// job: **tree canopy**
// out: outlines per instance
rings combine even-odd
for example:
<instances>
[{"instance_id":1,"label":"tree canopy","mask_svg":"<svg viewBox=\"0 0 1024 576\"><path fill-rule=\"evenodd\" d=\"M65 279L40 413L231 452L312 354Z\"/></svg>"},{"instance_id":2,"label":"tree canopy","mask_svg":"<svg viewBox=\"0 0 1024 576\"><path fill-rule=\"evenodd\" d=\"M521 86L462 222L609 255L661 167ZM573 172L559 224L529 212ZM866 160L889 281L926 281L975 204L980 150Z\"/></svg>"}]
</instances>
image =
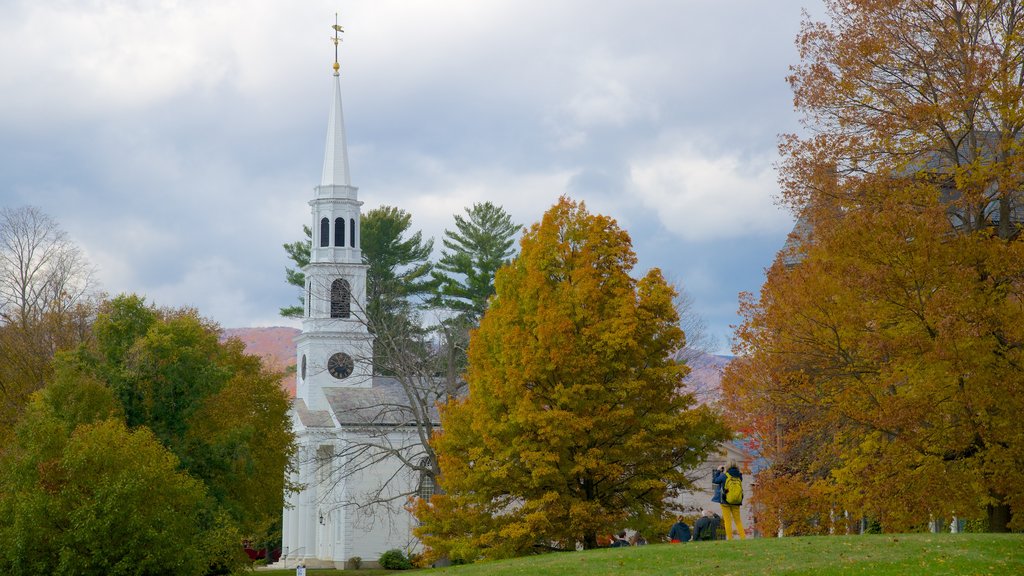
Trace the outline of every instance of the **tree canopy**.
<instances>
[{"instance_id":1,"label":"tree canopy","mask_svg":"<svg viewBox=\"0 0 1024 576\"><path fill-rule=\"evenodd\" d=\"M262 537L280 516L285 491L293 488L286 479L294 446L286 395L279 385L280 375L264 368L259 358L245 354L240 340L220 341L220 329L191 310L156 309L137 296L120 296L102 304L88 336L78 347L58 353L53 362L53 373L16 427L15 441L0 449L0 572L22 574L53 573L148 573L195 574L218 568L235 569L247 560L239 547L242 537Z\"/></svg>"},{"instance_id":2,"label":"tree canopy","mask_svg":"<svg viewBox=\"0 0 1024 576\"><path fill-rule=\"evenodd\" d=\"M245 354L243 344L237 340L220 341L219 329L190 309L160 310L149 306L138 296L120 296L104 304L94 326L95 344L59 358L56 369L62 378L94 378L107 384L119 401L128 427L146 426L181 462L182 467L205 484L210 494L243 530L257 535L278 517L286 484L285 472L293 447L288 399L278 383L280 375L264 368L259 358Z\"/></svg>"},{"instance_id":3,"label":"tree canopy","mask_svg":"<svg viewBox=\"0 0 1024 576\"><path fill-rule=\"evenodd\" d=\"M486 309L488 299L494 294L494 278L498 269L505 264L514 253L515 236L520 228L502 208L490 202L476 203L465 210L466 216L455 214L455 230L447 229L443 241L444 248L433 273L438 283L437 292L439 305L465 316L470 324L475 324L483 314Z\"/></svg>"},{"instance_id":4,"label":"tree canopy","mask_svg":"<svg viewBox=\"0 0 1024 576\"><path fill-rule=\"evenodd\" d=\"M732 417L772 466L759 475L757 499L776 513L760 519L796 532L845 532L829 521L837 510L881 520L885 529L923 529L929 517L986 517L992 530L1024 526L1017 511L1024 505L1024 438L1014 424L1022 397L1024 249L1019 241L1024 164L1020 153L1024 86L1024 7L1017 2L827 1L828 23L806 21L798 38L802 58L790 79L808 134L783 138L782 195L801 219L788 248L779 255L758 298L744 297L735 350L742 357L728 368L723 384Z\"/></svg>"},{"instance_id":5,"label":"tree canopy","mask_svg":"<svg viewBox=\"0 0 1024 576\"><path fill-rule=\"evenodd\" d=\"M120 408L111 390L99 382L87 379L80 381L58 381L38 394L25 417L19 422L15 439L0 455L0 570L11 575L59 574L204 574L213 567L238 567L244 558L238 546L242 532L211 506L203 483L182 470L178 461L145 426L130 430L122 421Z\"/></svg>"},{"instance_id":6,"label":"tree canopy","mask_svg":"<svg viewBox=\"0 0 1024 576\"><path fill-rule=\"evenodd\" d=\"M94 314L99 297L94 291L93 270L83 253L67 236L52 218L35 207L0 208L0 443L11 430L27 404L32 393L42 388L51 375L51 361L58 350L75 346L88 337L88 326Z\"/></svg>"},{"instance_id":7,"label":"tree canopy","mask_svg":"<svg viewBox=\"0 0 1024 576\"><path fill-rule=\"evenodd\" d=\"M729 434L719 419L706 408L694 406L693 398L681 388L687 369L670 358L685 342L672 301L675 293L655 268L638 281L629 275L636 262L628 235L609 218L588 213L584 206L563 197L522 239L520 255L496 274L496 293L470 343L468 377L469 396L442 407L442 431L432 440L441 462L443 493L417 505L416 512L422 524L416 531L434 554L468 561L529 553L537 548L575 549L578 542L589 548L596 546L598 533L665 513L667 495L690 485L685 474Z\"/></svg>"},{"instance_id":8,"label":"tree canopy","mask_svg":"<svg viewBox=\"0 0 1024 576\"><path fill-rule=\"evenodd\" d=\"M300 292L299 298L300 304L280 308L280 315L287 318L301 318L304 312L305 292L305 274L303 270L309 263L311 257L312 231L309 226L303 226L305 239L285 244L283 246L291 261L295 264L296 268L286 267L285 271L287 283L298 288Z\"/></svg>"}]
</instances>

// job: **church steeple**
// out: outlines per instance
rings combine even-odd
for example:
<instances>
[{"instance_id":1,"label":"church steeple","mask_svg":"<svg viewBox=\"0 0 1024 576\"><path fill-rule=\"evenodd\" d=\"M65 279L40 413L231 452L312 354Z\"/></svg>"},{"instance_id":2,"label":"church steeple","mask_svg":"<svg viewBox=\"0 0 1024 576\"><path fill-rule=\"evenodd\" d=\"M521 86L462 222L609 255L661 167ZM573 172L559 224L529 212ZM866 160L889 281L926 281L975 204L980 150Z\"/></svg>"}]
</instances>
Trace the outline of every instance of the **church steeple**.
<instances>
[{"instance_id":1,"label":"church steeple","mask_svg":"<svg viewBox=\"0 0 1024 576\"><path fill-rule=\"evenodd\" d=\"M330 109L322 175L310 201L312 240L309 263L302 269L306 277L305 307L302 332L296 339L298 372L296 398L302 400L307 408L314 411L330 410L327 390L346 388L367 388L372 386L372 335L368 334L365 310L367 266L362 263L360 244L360 208L362 203L358 198L358 190L350 181L342 108L337 48L341 27L334 24L335 57L333 102Z\"/></svg>"},{"instance_id":2,"label":"church steeple","mask_svg":"<svg viewBox=\"0 0 1024 576\"><path fill-rule=\"evenodd\" d=\"M335 32L333 40L335 47L335 60L333 65L334 85L333 103L329 114L325 153L322 176L320 186L340 185L351 186L349 171L340 86L340 65L338 61L338 45L341 40L339 34L345 30L336 23L333 27Z\"/></svg>"}]
</instances>

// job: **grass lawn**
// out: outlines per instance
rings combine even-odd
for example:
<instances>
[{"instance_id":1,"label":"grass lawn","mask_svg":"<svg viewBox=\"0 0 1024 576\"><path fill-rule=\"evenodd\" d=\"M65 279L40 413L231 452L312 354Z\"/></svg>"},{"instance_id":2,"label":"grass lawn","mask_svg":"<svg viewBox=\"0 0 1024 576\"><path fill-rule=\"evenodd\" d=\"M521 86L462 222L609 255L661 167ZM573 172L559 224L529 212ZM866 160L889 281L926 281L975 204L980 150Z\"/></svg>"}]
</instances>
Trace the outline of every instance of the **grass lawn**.
<instances>
[{"instance_id":1,"label":"grass lawn","mask_svg":"<svg viewBox=\"0 0 1024 576\"><path fill-rule=\"evenodd\" d=\"M869 574L873 576L902 575L981 575L1004 576L1024 573L1024 534L900 534L833 537L770 538L678 544L659 544L633 548L604 549L585 552L556 553L520 559L437 569L414 571L418 574L460 576L559 575L679 575L684 576L830 575ZM385 571L349 571L309 570L307 576L366 576L389 573ZM294 570L258 572L258 576L294 576Z\"/></svg>"}]
</instances>

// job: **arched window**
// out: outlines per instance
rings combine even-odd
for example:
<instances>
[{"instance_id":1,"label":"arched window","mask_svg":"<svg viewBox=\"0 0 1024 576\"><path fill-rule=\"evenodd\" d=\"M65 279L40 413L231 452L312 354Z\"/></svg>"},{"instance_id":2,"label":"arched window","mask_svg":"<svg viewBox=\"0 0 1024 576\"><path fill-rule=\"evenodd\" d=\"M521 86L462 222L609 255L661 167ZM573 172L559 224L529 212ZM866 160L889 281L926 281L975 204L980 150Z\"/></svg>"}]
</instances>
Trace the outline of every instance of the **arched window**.
<instances>
[{"instance_id":1,"label":"arched window","mask_svg":"<svg viewBox=\"0 0 1024 576\"><path fill-rule=\"evenodd\" d=\"M345 219L340 217L335 219L334 246L340 247L344 247L345 237Z\"/></svg>"},{"instance_id":2,"label":"arched window","mask_svg":"<svg viewBox=\"0 0 1024 576\"><path fill-rule=\"evenodd\" d=\"M319 243L320 247L325 247L329 246L330 232L330 222L328 218L325 217L320 220L320 241Z\"/></svg>"},{"instance_id":3,"label":"arched window","mask_svg":"<svg viewBox=\"0 0 1024 576\"><path fill-rule=\"evenodd\" d=\"M311 315L311 298L312 300L311 282L307 280L306 291L306 298L305 302L306 314L307 317Z\"/></svg>"},{"instance_id":4,"label":"arched window","mask_svg":"<svg viewBox=\"0 0 1024 576\"><path fill-rule=\"evenodd\" d=\"M421 468L419 482L417 489L417 496L425 501L429 501L436 491L436 487L433 475L427 470L430 466L430 462L429 458L423 458L420 463Z\"/></svg>"},{"instance_id":5,"label":"arched window","mask_svg":"<svg viewBox=\"0 0 1024 576\"><path fill-rule=\"evenodd\" d=\"M356 224L354 219L350 219L350 246L354 248L356 247Z\"/></svg>"},{"instance_id":6,"label":"arched window","mask_svg":"<svg viewBox=\"0 0 1024 576\"><path fill-rule=\"evenodd\" d=\"M331 288L331 318L349 318L351 313L351 292L349 283L343 279L337 279L333 281Z\"/></svg>"}]
</instances>

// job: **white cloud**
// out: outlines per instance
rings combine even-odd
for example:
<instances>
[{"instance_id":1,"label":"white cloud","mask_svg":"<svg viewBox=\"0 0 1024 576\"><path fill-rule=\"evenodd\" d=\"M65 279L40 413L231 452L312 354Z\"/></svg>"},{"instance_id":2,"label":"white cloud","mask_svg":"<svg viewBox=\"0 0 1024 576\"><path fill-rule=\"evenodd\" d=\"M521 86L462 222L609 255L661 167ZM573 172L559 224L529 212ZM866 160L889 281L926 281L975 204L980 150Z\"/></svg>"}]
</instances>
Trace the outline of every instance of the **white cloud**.
<instances>
[{"instance_id":1,"label":"white cloud","mask_svg":"<svg viewBox=\"0 0 1024 576\"><path fill-rule=\"evenodd\" d=\"M361 189L360 195L367 203L363 211L382 205L397 205L413 215L413 230L422 230L426 237L433 237L438 249L445 230L454 227L453 214L462 214L471 204L489 201L501 206L521 225L528 226L534 222L567 191L573 172L568 170L536 171L516 173L501 167L482 167L470 170L455 168L438 158L422 156L415 159L401 161L412 174L405 174L401 182L380 182L375 189Z\"/></svg>"},{"instance_id":2,"label":"white cloud","mask_svg":"<svg viewBox=\"0 0 1024 576\"><path fill-rule=\"evenodd\" d=\"M690 144L682 144L670 152L634 160L631 164L632 193L647 208L655 212L663 225L677 236L689 241L706 241L786 231L791 227L792 221L788 213L773 204L773 195L777 190L775 173L768 158L744 160L732 155L709 156Z\"/></svg>"},{"instance_id":3,"label":"white cloud","mask_svg":"<svg viewBox=\"0 0 1024 576\"><path fill-rule=\"evenodd\" d=\"M649 253L672 252L669 270L690 270L696 255L675 248L676 239L710 240L778 230L781 245L789 220L770 203L775 181L767 163L783 118L792 116L783 75L795 55L791 42L800 14L797 0L757 3L744 0L605 3L580 0L406 1L280 3L263 0L87 0L0 0L0 49L6 56L0 82L1 204L33 203L55 216L87 249L108 290L141 292L164 305L194 304L226 325L275 324L277 307L295 300L282 278L287 259L280 244L300 239L320 170L330 93L330 27L336 10L347 31L342 50L342 85L354 182L367 209L387 203L410 211L414 228L437 240L467 206L487 199L503 206L521 225L531 225L565 192L619 221ZM709 290L723 294L749 288L710 265ZM730 241L707 247L717 262L731 261L750 244ZM737 156L713 156L711 149L728 149ZM651 156L651 143L670 142ZM680 134L701 145L680 145Z\"/></svg>"}]
</instances>

